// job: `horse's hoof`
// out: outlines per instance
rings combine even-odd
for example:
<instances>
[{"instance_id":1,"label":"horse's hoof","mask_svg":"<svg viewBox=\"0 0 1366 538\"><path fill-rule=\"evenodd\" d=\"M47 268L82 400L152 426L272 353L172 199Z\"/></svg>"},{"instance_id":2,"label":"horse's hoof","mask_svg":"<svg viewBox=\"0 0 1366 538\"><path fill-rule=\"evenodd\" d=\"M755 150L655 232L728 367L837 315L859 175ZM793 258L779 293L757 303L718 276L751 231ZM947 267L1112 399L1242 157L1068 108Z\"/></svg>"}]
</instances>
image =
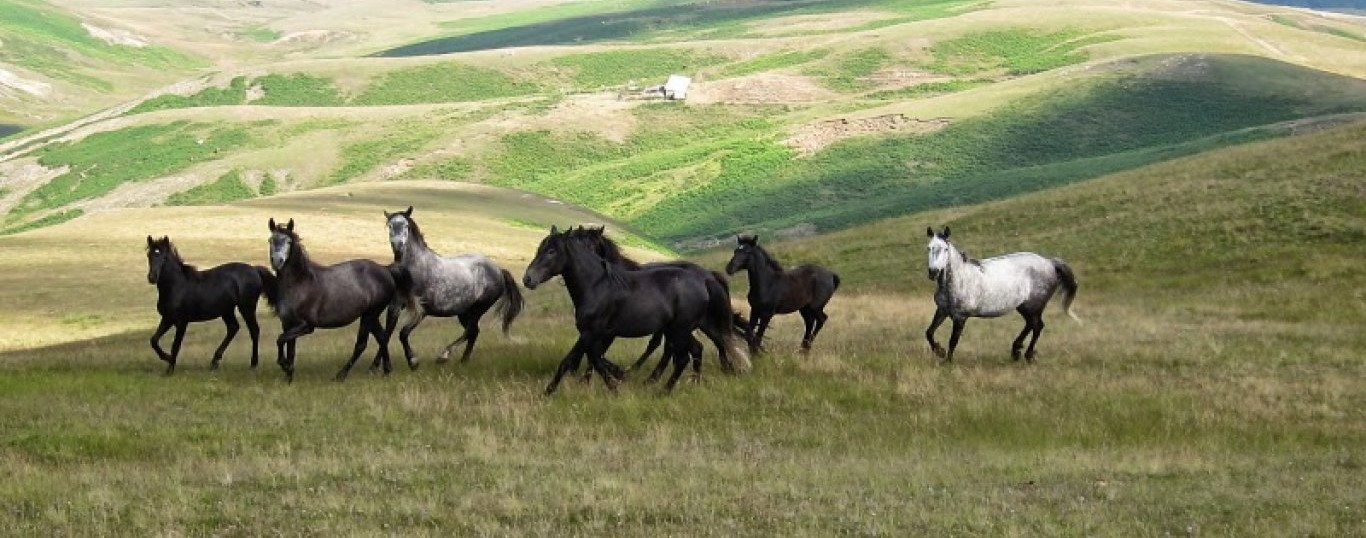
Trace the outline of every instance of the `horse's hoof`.
<instances>
[{"instance_id":1,"label":"horse's hoof","mask_svg":"<svg viewBox=\"0 0 1366 538\"><path fill-rule=\"evenodd\" d=\"M1025 357L1026 361L1031 364L1035 362L1036 354L1035 352L1026 352Z\"/></svg>"},{"instance_id":2,"label":"horse's hoof","mask_svg":"<svg viewBox=\"0 0 1366 538\"><path fill-rule=\"evenodd\" d=\"M1013 362L1014 361L1019 361L1022 357L1021 352L1018 350L1014 350L1011 354Z\"/></svg>"},{"instance_id":3,"label":"horse's hoof","mask_svg":"<svg viewBox=\"0 0 1366 538\"><path fill-rule=\"evenodd\" d=\"M449 362L449 358L446 356L441 356L433 361L437 364L444 364Z\"/></svg>"},{"instance_id":4,"label":"horse's hoof","mask_svg":"<svg viewBox=\"0 0 1366 538\"><path fill-rule=\"evenodd\" d=\"M211 371L215 371L219 369L219 360L215 360L213 361L212 361L209 368Z\"/></svg>"},{"instance_id":5,"label":"horse's hoof","mask_svg":"<svg viewBox=\"0 0 1366 538\"><path fill-rule=\"evenodd\" d=\"M340 372L334 376L334 381L339 382L345 381L348 375L346 372Z\"/></svg>"},{"instance_id":6,"label":"horse's hoof","mask_svg":"<svg viewBox=\"0 0 1366 538\"><path fill-rule=\"evenodd\" d=\"M591 383L592 378L591 374L581 376L578 380L580 383L586 385Z\"/></svg>"},{"instance_id":7,"label":"horse's hoof","mask_svg":"<svg viewBox=\"0 0 1366 538\"><path fill-rule=\"evenodd\" d=\"M938 346L932 348L933 353L938 357L942 359L947 359L947 353L945 349Z\"/></svg>"}]
</instances>

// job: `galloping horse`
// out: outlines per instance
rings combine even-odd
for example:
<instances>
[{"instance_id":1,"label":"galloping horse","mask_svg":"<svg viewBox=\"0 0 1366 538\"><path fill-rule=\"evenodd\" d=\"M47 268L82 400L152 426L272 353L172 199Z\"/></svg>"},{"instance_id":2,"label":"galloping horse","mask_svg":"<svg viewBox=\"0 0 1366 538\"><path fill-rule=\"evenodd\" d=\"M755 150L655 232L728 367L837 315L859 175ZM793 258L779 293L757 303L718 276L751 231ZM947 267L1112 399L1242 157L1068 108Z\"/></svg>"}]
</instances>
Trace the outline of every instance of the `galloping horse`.
<instances>
[{"instance_id":1,"label":"galloping horse","mask_svg":"<svg viewBox=\"0 0 1366 538\"><path fill-rule=\"evenodd\" d=\"M1014 309L1025 319L1025 327L1013 342L1011 352L1013 360L1019 360L1024 337L1033 332L1024 357L1029 362L1033 362L1036 355L1035 346L1044 326L1042 313L1057 289L1061 287L1064 293L1063 306L1066 313L1075 320L1081 321L1070 309L1078 287L1072 269L1060 259L1044 257L1031 252L1018 252L981 260L972 259L949 241L950 229L946 226L940 234L927 227L928 278L936 282L935 303L937 308L932 321L925 334L933 351L947 363L951 360L968 317L998 318ZM946 317L953 320L952 331L947 352L934 340L934 333Z\"/></svg>"},{"instance_id":2,"label":"galloping horse","mask_svg":"<svg viewBox=\"0 0 1366 538\"><path fill-rule=\"evenodd\" d=\"M642 264L626 256L615 242L605 236L603 227L590 228L581 227L568 231L570 237L587 241L594 252L618 268L632 271L644 268L665 267L673 267L693 272L704 278L711 278L720 286L711 288L725 292L708 299L730 306L729 284L726 277L720 273L708 270L694 263L683 261L657 262ZM728 355L717 351L723 370L734 373L747 372L751 367L748 357L742 354L736 357L738 365L733 363ZM645 350L636 361L627 371L632 371L641 367L659 346L663 338L663 333L655 333L649 342ZM695 375L700 378L703 345L694 337L689 348ZM656 381L667 365L667 357L663 357L646 381ZM746 330L743 320L738 314L733 314L734 326L742 331ZM585 372L585 381L591 374L591 369Z\"/></svg>"},{"instance_id":3,"label":"galloping horse","mask_svg":"<svg viewBox=\"0 0 1366 538\"><path fill-rule=\"evenodd\" d=\"M149 342L160 359L167 363L166 375L173 373L188 324L221 318L226 326L226 335L214 354L209 368L217 369L224 353L239 330L235 310L241 315L252 341L251 369L258 366L259 329L256 318L256 309L261 293L266 292L268 302L274 302L275 278L267 268L240 263L228 263L203 271L185 263L167 236L155 241L149 234L147 238L148 282L158 287L157 309L161 316L160 324ZM176 329L170 353L166 353L159 345L160 338L172 327Z\"/></svg>"},{"instance_id":4,"label":"galloping horse","mask_svg":"<svg viewBox=\"0 0 1366 538\"><path fill-rule=\"evenodd\" d=\"M735 347L730 329L731 311L728 304L712 302L709 298L722 292L713 280L676 267L661 267L629 271L619 270L591 250L589 246L552 226L549 234L541 243L524 276L524 283L529 290L558 275L562 276L575 308L576 326L580 334L578 340L561 362L553 379L546 389L547 394L553 393L566 373L587 353L590 365L613 390L621 370L603 356L616 337L643 337L664 331L666 355L674 360L675 368L665 387L672 389L687 365L693 330L706 326L709 336L718 335L712 342L724 353L743 354Z\"/></svg>"},{"instance_id":5,"label":"galloping horse","mask_svg":"<svg viewBox=\"0 0 1366 538\"><path fill-rule=\"evenodd\" d=\"M814 265L803 265L787 271L758 244L758 237L754 235L737 236L737 246L725 272L732 275L740 270L747 270L750 284L748 299L751 308L749 324L751 352L761 351L763 338L773 315L800 312L806 327L801 345L802 352L809 351L813 341L829 318L823 311L840 284L839 276L826 268Z\"/></svg>"},{"instance_id":6,"label":"galloping horse","mask_svg":"<svg viewBox=\"0 0 1366 538\"><path fill-rule=\"evenodd\" d=\"M348 362L335 376L338 381L344 380L357 359L366 349L369 336L373 336L379 346L376 356L376 364L382 364L386 374L391 371L387 343L407 293L406 273L398 268L387 268L371 260L353 260L329 266L322 266L311 261L294 229L293 218L281 227L272 218L269 223L270 232L270 261L276 272L278 284L278 298L274 306L282 324L283 333L277 339L278 361L288 381L293 381L296 339L319 328L341 328L359 319L360 323L354 350ZM382 326L379 317L389 308L387 325Z\"/></svg>"},{"instance_id":7,"label":"galloping horse","mask_svg":"<svg viewBox=\"0 0 1366 538\"><path fill-rule=\"evenodd\" d=\"M523 299L515 279L507 270L499 267L485 256L474 254L442 257L429 248L419 227L412 217L413 207L409 206L407 210L394 213L384 212L396 265L406 270L412 282L412 292L418 303L414 317L401 328L399 339L410 367L418 363L409 344L409 335L426 316L457 317L464 330L462 335L448 345L437 359L438 364L447 361L452 350L462 341L466 343L460 362L468 361L480 332L479 321L489 309L498 303L502 319L502 328L504 335L523 308Z\"/></svg>"}]
</instances>

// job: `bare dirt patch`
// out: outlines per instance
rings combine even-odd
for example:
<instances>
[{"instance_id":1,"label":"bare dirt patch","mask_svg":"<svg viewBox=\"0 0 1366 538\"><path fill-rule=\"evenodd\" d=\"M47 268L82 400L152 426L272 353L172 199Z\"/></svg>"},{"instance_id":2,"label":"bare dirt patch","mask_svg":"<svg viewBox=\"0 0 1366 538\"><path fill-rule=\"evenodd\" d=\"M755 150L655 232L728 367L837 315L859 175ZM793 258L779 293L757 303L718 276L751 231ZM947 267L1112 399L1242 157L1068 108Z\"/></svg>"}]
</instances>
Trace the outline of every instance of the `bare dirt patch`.
<instances>
[{"instance_id":1,"label":"bare dirt patch","mask_svg":"<svg viewBox=\"0 0 1366 538\"><path fill-rule=\"evenodd\" d=\"M489 126L499 130L516 130L539 129L558 131L570 131L591 132L617 143L623 143L635 129L636 121L631 109L640 101L619 101L614 94L605 93L568 97L548 112L533 116L513 115L487 122Z\"/></svg>"},{"instance_id":2,"label":"bare dirt patch","mask_svg":"<svg viewBox=\"0 0 1366 538\"><path fill-rule=\"evenodd\" d=\"M111 45L127 46L137 48L142 48L149 45L146 39L138 35L123 29L106 29L86 23L81 23L81 26L93 37L101 40Z\"/></svg>"},{"instance_id":3,"label":"bare dirt patch","mask_svg":"<svg viewBox=\"0 0 1366 538\"><path fill-rule=\"evenodd\" d=\"M0 163L0 187L4 193L0 198L0 213L8 213L27 194L42 185L66 172L67 167L51 168L45 167L33 161L25 160Z\"/></svg>"},{"instance_id":4,"label":"bare dirt patch","mask_svg":"<svg viewBox=\"0 0 1366 538\"><path fill-rule=\"evenodd\" d=\"M947 126L951 121L947 118L918 119L909 117L903 114L889 114L870 118L854 119L840 119L822 122L801 127L793 136L783 141L787 145L795 149L800 157L809 156L840 140L853 137L890 132L917 134L924 134L937 131Z\"/></svg>"},{"instance_id":5,"label":"bare dirt patch","mask_svg":"<svg viewBox=\"0 0 1366 538\"><path fill-rule=\"evenodd\" d=\"M774 73L762 73L754 75L717 81L695 83L689 93L689 101L700 104L721 103L777 104L788 103L804 103L828 101L838 98L838 94L821 86L809 78L797 75Z\"/></svg>"}]
</instances>

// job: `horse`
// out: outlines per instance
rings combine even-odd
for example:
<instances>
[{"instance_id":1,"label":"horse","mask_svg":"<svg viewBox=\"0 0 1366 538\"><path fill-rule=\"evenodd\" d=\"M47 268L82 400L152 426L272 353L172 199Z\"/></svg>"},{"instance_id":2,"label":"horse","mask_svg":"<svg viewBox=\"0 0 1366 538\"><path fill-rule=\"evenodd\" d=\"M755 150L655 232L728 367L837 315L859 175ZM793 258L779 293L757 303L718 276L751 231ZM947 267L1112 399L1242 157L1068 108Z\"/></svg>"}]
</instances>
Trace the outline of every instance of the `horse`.
<instances>
[{"instance_id":1,"label":"horse","mask_svg":"<svg viewBox=\"0 0 1366 538\"><path fill-rule=\"evenodd\" d=\"M981 260L972 259L950 241L950 230L946 225L940 234L927 226L928 278L936 283L934 299L937 308L925 335L934 353L947 363L951 361L968 317L994 318L1016 311L1025 319L1025 326L1012 344L1011 355L1013 360L1019 361L1024 338L1033 332L1023 358L1031 364L1036 356L1035 346L1044 327L1043 312L1056 290L1062 287L1064 311L1077 322L1081 320L1070 310L1079 286L1072 269L1060 259L1046 257L1030 252L1018 252ZM934 333L946 318L953 319L952 331L947 352L934 340Z\"/></svg>"},{"instance_id":2,"label":"horse","mask_svg":"<svg viewBox=\"0 0 1366 538\"><path fill-rule=\"evenodd\" d=\"M805 330L801 345L802 352L809 351L814 339L824 326L828 318L823 310L841 283L839 276L826 268L814 265L802 265L787 271L760 246L758 235L737 235L737 247L725 270L729 276L740 270L747 270L750 285L748 299L751 309L748 326L751 352L762 352L762 341L773 315L799 312L804 322Z\"/></svg>"},{"instance_id":3,"label":"horse","mask_svg":"<svg viewBox=\"0 0 1366 538\"><path fill-rule=\"evenodd\" d=\"M269 257L278 282L278 297L274 306L282 325L282 333L277 339L278 361L289 383L293 380L297 337L312 333L317 328L342 328L359 319L360 324L353 353L348 362L335 376L336 381L344 380L357 359L365 351L370 335L377 341L376 364L382 365L386 375L391 372L387 343L405 299L409 297L406 272L399 268L388 268L370 260L359 259L328 266L319 265L311 260L294 228L294 220L279 226L272 217L270 222ZM382 327L379 317L388 308L387 324Z\"/></svg>"},{"instance_id":4,"label":"horse","mask_svg":"<svg viewBox=\"0 0 1366 538\"><path fill-rule=\"evenodd\" d=\"M147 238L148 282L156 286L158 291L157 311L162 318L150 341L153 351L168 365L165 374L171 375L174 371L188 323L222 319L226 327L226 334L213 356L209 369L217 369L224 353L240 329L236 313L241 315L252 341L251 369L257 368L258 362L259 328L256 318L256 308L263 291L271 304L275 299L275 277L267 268L243 263L228 263L203 271L185 263L167 235L155 241L149 234ZM172 327L176 328L170 354L166 353L159 345L160 338Z\"/></svg>"},{"instance_id":5,"label":"horse","mask_svg":"<svg viewBox=\"0 0 1366 538\"><path fill-rule=\"evenodd\" d=\"M412 292L418 305L414 311L416 315L401 328L399 336L408 363L415 366L417 362L409 343L409 336L426 316L443 317L457 317L464 330L462 335L447 346L435 362L445 363L453 349L462 342L466 344L460 361L468 361L480 332L479 321L490 308L498 304L504 335L522 310L524 303L520 290L513 275L483 255L469 254L442 257L429 248L419 227L412 217L413 207L409 206L407 210L393 213L384 212L389 232L389 240L394 253L394 264L406 270L411 280Z\"/></svg>"},{"instance_id":6,"label":"horse","mask_svg":"<svg viewBox=\"0 0 1366 538\"><path fill-rule=\"evenodd\" d=\"M663 267L674 267L690 271L706 278L713 279L724 293L709 299L730 305L729 285L726 276L718 272L708 270L694 263L683 261L657 262L642 264L626 256L615 242L605 236L603 227L582 227L569 230L570 237L587 240L594 252L618 268L632 271L644 268ZM631 367L626 371L633 371L641 367L661 344L664 334L660 332L652 336L645 350ZM689 353L695 374L699 379L701 375L702 343L694 337L691 341ZM746 356L740 356L741 362L738 372L736 366L729 361L726 355L720 354L723 370L734 373L743 372L751 369ZM654 383L662 373L667 364L667 357L663 357L646 381ZM745 331L744 319L736 312L732 322L736 328ZM586 382L591 376L592 370L590 369L583 375Z\"/></svg>"},{"instance_id":7,"label":"horse","mask_svg":"<svg viewBox=\"0 0 1366 538\"><path fill-rule=\"evenodd\" d=\"M554 393L563 377L586 353L590 365L605 381L611 391L622 376L620 368L603 357L617 337L642 337L661 332L665 334L665 354L673 360L675 368L665 388L671 391L687 365L692 332L700 327L708 327L706 332L721 353L743 354L735 345L730 330L731 312L729 305L710 301L711 297L722 292L715 281L677 267L659 267L629 271L621 271L591 250L590 246L553 226L548 236L543 239L524 275L523 284L532 290L555 276L562 276L574 307L579 338L560 363L555 375L545 391L547 395Z\"/></svg>"}]
</instances>

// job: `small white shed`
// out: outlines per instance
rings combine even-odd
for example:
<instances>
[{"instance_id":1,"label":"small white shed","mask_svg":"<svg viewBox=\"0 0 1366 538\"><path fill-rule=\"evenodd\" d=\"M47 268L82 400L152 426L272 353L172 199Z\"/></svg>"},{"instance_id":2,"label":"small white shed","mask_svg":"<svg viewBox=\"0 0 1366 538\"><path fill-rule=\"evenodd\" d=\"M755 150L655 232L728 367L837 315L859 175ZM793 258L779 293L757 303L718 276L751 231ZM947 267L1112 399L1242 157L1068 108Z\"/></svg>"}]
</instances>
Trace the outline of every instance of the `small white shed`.
<instances>
[{"instance_id":1,"label":"small white shed","mask_svg":"<svg viewBox=\"0 0 1366 538\"><path fill-rule=\"evenodd\" d=\"M663 87L663 93L666 98L677 100L685 100L690 85L693 80L689 77L675 74L669 76Z\"/></svg>"}]
</instances>

